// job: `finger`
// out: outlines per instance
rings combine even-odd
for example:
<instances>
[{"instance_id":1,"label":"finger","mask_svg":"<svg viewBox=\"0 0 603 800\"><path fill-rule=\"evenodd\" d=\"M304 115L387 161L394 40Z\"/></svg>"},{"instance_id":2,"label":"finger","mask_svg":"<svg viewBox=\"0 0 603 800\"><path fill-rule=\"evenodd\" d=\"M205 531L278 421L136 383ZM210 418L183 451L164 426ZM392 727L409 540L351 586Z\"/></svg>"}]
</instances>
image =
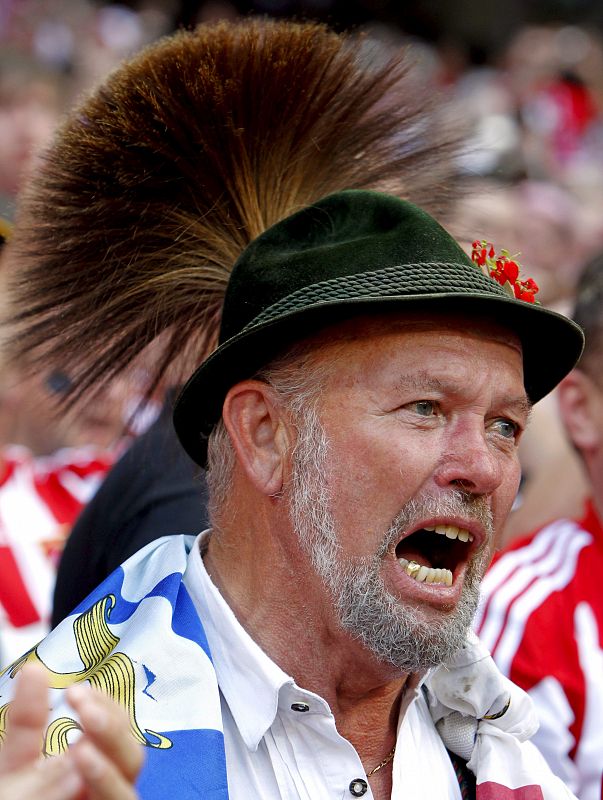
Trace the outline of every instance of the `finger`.
<instances>
[{"instance_id":1,"label":"finger","mask_svg":"<svg viewBox=\"0 0 603 800\"><path fill-rule=\"evenodd\" d=\"M132 736L129 719L125 711L107 696L88 686L77 684L68 689L67 698L78 715L87 739L119 770L128 781L133 782L140 771L144 758L142 746Z\"/></svg>"},{"instance_id":2,"label":"finger","mask_svg":"<svg viewBox=\"0 0 603 800\"><path fill-rule=\"evenodd\" d=\"M39 800L40 796L47 800L72 800L80 795L84 787L84 782L72 761L64 758L43 759L33 767L29 766L2 775L2 779L0 783L0 800Z\"/></svg>"},{"instance_id":3,"label":"finger","mask_svg":"<svg viewBox=\"0 0 603 800\"><path fill-rule=\"evenodd\" d=\"M20 671L16 679L15 693L8 712L6 737L0 755L0 774L23 767L39 758L48 714L48 679L46 671L43 666L36 664L26 664Z\"/></svg>"},{"instance_id":4,"label":"finger","mask_svg":"<svg viewBox=\"0 0 603 800\"><path fill-rule=\"evenodd\" d=\"M133 786L133 782L126 778L118 767L88 739L84 737L72 746L70 755L85 785L87 800L135 800L138 796Z\"/></svg>"}]
</instances>

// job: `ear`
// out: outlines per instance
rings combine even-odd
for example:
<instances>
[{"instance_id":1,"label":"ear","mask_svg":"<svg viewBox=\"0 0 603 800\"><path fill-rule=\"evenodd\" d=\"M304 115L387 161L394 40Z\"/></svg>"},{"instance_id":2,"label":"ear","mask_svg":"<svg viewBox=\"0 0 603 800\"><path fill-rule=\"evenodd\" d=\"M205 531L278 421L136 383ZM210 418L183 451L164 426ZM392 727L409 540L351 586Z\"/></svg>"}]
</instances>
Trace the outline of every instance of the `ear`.
<instances>
[{"instance_id":1,"label":"ear","mask_svg":"<svg viewBox=\"0 0 603 800\"><path fill-rule=\"evenodd\" d=\"M579 369L575 369L562 381L558 388L558 397L561 416L569 436L576 448L585 454L591 453L601 446L602 432L598 423L598 416L597 412L601 402L598 396L598 389L587 375Z\"/></svg>"},{"instance_id":2,"label":"ear","mask_svg":"<svg viewBox=\"0 0 603 800\"><path fill-rule=\"evenodd\" d=\"M291 442L291 431L273 389L266 383L254 380L247 380L233 386L227 394L223 408L223 419L236 452L239 463L249 479L259 491L267 495L274 495L282 489L286 455L289 451Z\"/></svg>"}]
</instances>

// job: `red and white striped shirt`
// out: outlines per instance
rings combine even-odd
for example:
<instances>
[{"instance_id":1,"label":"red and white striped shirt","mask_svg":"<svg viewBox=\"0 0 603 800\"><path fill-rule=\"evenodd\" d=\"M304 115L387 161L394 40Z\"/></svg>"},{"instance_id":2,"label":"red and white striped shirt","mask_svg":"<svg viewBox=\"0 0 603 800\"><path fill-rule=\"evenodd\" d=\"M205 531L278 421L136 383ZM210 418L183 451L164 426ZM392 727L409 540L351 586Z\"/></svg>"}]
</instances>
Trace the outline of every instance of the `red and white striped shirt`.
<instances>
[{"instance_id":1,"label":"red and white striped shirt","mask_svg":"<svg viewBox=\"0 0 603 800\"><path fill-rule=\"evenodd\" d=\"M590 503L581 521L557 520L527 538L515 542L497 557L482 584L482 600L475 623L476 631L502 671L530 694L537 708L541 726L533 741L540 749L552 768L581 800L598 800L602 797L603 747L603 527Z\"/></svg>"},{"instance_id":2,"label":"red and white striped shirt","mask_svg":"<svg viewBox=\"0 0 603 800\"><path fill-rule=\"evenodd\" d=\"M47 632L57 564L66 538L78 514L95 492L114 460L113 454L93 448L64 449L49 457L35 458L24 448L10 447L3 452L3 463L0 469L0 668L5 666L40 640Z\"/></svg>"}]
</instances>

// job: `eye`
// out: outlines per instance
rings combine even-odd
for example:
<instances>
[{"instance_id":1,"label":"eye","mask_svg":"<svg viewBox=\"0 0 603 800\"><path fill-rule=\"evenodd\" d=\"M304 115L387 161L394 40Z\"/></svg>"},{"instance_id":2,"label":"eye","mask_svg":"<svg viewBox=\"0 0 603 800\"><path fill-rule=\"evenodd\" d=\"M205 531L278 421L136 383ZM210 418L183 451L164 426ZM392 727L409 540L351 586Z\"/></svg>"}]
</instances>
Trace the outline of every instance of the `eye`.
<instances>
[{"instance_id":1,"label":"eye","mask_svg":"<svg viewBox=\"0 0 603 800\"><path fill-rule=\"evenodd\" d=\"M516 439L520 432L520 428L518 424L507 418L501 418L494 420L491 424L491 428L497 433L507 439Z\"/></svg>"},{"instance_id":2,"label":"eye","mask_svg":"<svg viewBox=\"0 0 603 800\"><path fill-rule=\"evenodd\" d=\"M427 400L421 400L408 404L407 407L415 411L418 415L426 417L433 416L436 412L436 405L433 401Z\"/></svg>"}]
</instances>

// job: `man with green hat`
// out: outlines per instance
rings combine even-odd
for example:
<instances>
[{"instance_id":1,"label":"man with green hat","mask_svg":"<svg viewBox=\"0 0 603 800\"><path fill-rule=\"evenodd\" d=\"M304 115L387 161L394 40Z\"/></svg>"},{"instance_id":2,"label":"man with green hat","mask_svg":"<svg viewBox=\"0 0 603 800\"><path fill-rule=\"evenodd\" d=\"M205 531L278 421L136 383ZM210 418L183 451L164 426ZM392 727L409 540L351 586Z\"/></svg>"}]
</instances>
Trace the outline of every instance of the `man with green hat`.
<instances>
[{"instance_id":1,"label":"man with green hat","mask_svg":"<svg viewBox=\"0 0 603 800\"><path fill-rule=\"evenodd\" d=\"M572 367L582 350L582 334L575 324L533 302L534 287L505 254L470 257L424 209L391 193L344 186L300 204L253 236L236 259L221 302L219 343L187 382L174 408L175 428L187 453L209 472L211 530L194 537L170 537L149 545L118 569L36 648L9 667L0 684L0 697L11 696L13 680L25 664L42 662L49 673L52 713L43 743L46 755L63 754L82 728L64 701L63 688L87 680L127 710L131 736L145 747L146 761L136 786L141 798L336 798L572 798L529 741L536 721L527 695L500 675L487 653L469 631L481 577L491 557L494 534L511 507L520 480L517 447L530 410ZM177 270L183 296L192 268L180 249L188 234L161 248L160 230L141 230L138 246L122 243L115 214L113 229L103 228L110 276L127 249L128 291L113 301L97 281L96 307L86 290L87 275L67 264L56 303L40 293L45 271L31 266L25 274L36 286L27 340L47 355L56 352L40 339L44 321L53 334L63 325L57 353L76 337L99 345L97 372L88 354L80 359L82 386L106 372L111 359L127 352L127 340L112 337L114 319L143 296ZM55 174L46 174L46 199L61 186L62 214L68 193L87 184L69 159L57 162ZM113 122L98 127L100 96L79 117L85 135L110 137ZM43 239L57 259L63 243L46 227L33 246L15 250L32 263ZM158 269L153 285L135 283L148 260ZM64 251L80 257L91 245L75 235ZM91 206L82 208L83 219L103 204L89 183ZM121 180L126 158L100 180ZM117 758L100 746L99 769ZM130 102L135 116L141 108L139 96ZM61 214L45 211L58 226ZM106 342L97 334L106 320Z\"/></svg>"}]
</instances>

